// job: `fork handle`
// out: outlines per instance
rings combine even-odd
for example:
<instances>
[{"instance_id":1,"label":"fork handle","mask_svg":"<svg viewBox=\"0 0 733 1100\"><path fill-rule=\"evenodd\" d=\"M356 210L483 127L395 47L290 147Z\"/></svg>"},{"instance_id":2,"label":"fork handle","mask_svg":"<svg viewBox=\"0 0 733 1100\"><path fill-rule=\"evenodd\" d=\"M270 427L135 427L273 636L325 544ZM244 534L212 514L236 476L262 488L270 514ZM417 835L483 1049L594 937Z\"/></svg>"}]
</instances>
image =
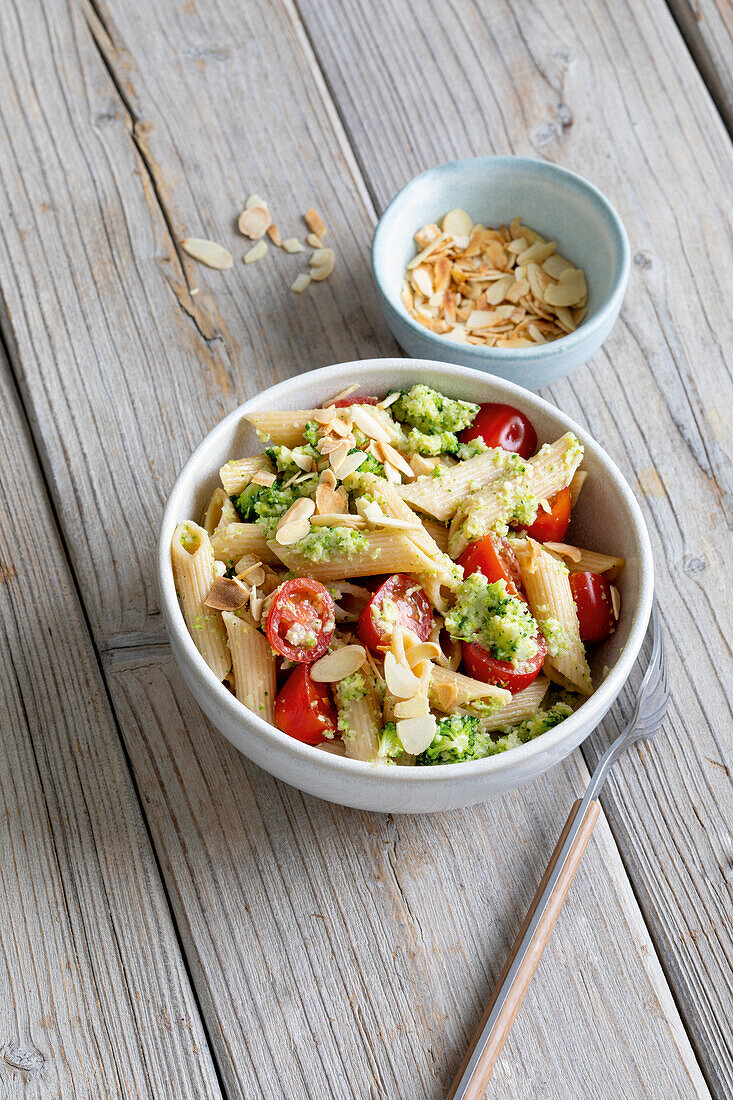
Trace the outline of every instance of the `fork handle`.
<instances>
[{"instance_id":1,"label":"fork handle","mask_svg":"<svg viewBox=\"0 0 733 1100\"><path fill-rule=\"evenodd\" d=\"M581 806L581 799L573 805L549 863L489 1002L448 1094L445 1100L481 1100L494 1068L558 917L600 812L600 804L596 799L588 802L582 822L577 823L570 847L563 853L563 848ZM562 865L547 899L542 897L562 854ZM502 996L503 1003L487 1034L485 1033L495 1005ZM530 936L526 936L541 903L544 902L544 908ZM477 1049L483 1043L483 1048L469 1076L466 1072ZM521 949L521 961L508 984L507 980Z\"/></svg>"}]
</instances>

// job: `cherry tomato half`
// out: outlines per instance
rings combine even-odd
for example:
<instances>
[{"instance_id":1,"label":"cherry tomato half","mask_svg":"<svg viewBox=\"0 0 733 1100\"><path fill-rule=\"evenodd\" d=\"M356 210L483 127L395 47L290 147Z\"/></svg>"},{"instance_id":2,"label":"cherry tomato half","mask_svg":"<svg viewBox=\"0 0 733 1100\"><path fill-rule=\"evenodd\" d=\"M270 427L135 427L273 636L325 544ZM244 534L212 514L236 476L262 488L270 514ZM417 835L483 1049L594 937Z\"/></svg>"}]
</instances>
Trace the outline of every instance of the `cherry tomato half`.
<instances>
[{"instance_id":1,"label":"cherry tomato half","mask_svg":"<svg viewBox=\"0 0 733 1100\"><path fill-rule=\"evenodd\" d=\"M312 662L326 652L335 628L335 612L333 600L325 587L320 582L306 578L295 578L282 584L277 591L271 604L266 624L266 633L271 646L284 657L296 662Z\"/></svg>"},{"instance_id":2,"label":"cherry tomato half","mask_svg":"<svg viewBox=\"0 0 733 1100\"><path fill-rule=\"evenodd\" d=\"M543 635L539 634L534 638L538 648L534 657L530 660L517 665L491 657L488 651L476 643L462 642L462 661L468 673L472 678L508 689L513 694L520 692L533 682L541 670L546 654L546 643Z\"/></svg>"},{"instance_id":3,"label":"cherry tomato half","mask_svg":"<svg viewBox=\"0 0 733 1100\"><path fill-rule=\"evenodd\" d=\"M471 543L457 561L464 568L464 579L476 572L481 572L491 584L503 579L512 594L521 594L522 590L521 571L515 554L506 539L500 539L488 534L481 540Z\"/></svg>"},{"instance_id":4,"label":"cherry tomato half","mask_svg":"<svg viewBox=\"0 0 733 1100\"><path fill-rule=\"evenodd\" d=\"M593 643L602 641L615 631L615 620L613 610L610 581L601 575L585 572L570 574L570 587L576 605L580 630L580 637L583 642Z\"/></svg>"},{"instance_id":5,"label":"cherry tomato half","mask_svg":"<svg viewBox=\"0 0 733 1100\"><path fill-rule=\"evenodd\" d=\"M394 613L393 604L396 608L397 618L403 627L412 631L424 642L430 637L433 621L433 612L423 589L407 574L394 574L379 587L361 613L358 625L358 633L361 641L373 651L377 652L379 646L386 646L390 644L391 631L386 632L379 627L379 620L383 617L388 620ZM386 599L388 606L383 608Z\"/></svg>"},{"instance_id":6,"label":"cherry tomato half","mask_svg":"<svg viewBox=\"0 0 733 1100\"><path fill-rule=\"evenodd\" d=\"M547 513L540 505L534 523L526 530L526 534L539 542L562 542L569 527L571 515L571 498L569 488L564 488L554 495L548 502L551 510Z\"/></svg>"},{"instance_id":7,"label":"cherry tomato half","mask_svg":"<svg viewBox=\"0 0 733 1100\"><path fill-rule=\"evenodd\" d=\"M377 405L380 399L373 396L367 396L363 397L358 395L353 395L347 398L343 398L338 400L333 403L333 407L340 408L350 407L354 405Z\"/></svg>"},{"instance_id":8,"label":"cherry tomato half","mask_svg":"<svg viewBox=\"0 0 733 1100\"><path fill-rule=\"evenodd\" d=\"M500 447L505 450L516 453L526 459L535 453L537 446L537 434L530 420L519 410L509 405L498 403L482 404L471 426L462 431L459 438L462 443L481 437L488 447Z\"/></svg>"},{"instance_id":9,"label":"cherry tomato half","mask_svg":"<svg viewBox=\"0 0 733 1100\"><path fill-rule=\"evenodd\" d=\"M311 678L307 665L298 665L289 676L277 697L275 704L275 723L279 729L296 739L311 745L316 745L327 739L325 733L336 730L336 714L327 685L316 682Z\"/></svg>"}]
</instances>

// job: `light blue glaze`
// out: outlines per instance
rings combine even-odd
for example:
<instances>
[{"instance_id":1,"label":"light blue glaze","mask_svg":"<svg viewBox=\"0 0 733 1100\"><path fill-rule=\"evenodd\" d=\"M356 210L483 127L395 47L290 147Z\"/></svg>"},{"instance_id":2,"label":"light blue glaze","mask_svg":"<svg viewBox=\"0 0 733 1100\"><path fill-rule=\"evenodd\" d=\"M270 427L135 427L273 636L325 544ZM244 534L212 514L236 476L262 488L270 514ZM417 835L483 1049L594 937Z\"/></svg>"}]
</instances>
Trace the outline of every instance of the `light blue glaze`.
<instances>
[{"instance_id":1,"label":"light blue glaze","mask_svg":"<svg viewBox=\"0 0 733 1100\"><path fill-rule=\"evenodd\" d=\"M427 170L408 183L389 204L376 227L372 245L372 272L387 323L401 347L414 358L434 359L482 370L534 391L580 367L604 342L617 318L629 278L630 252L626 231L616 211L596 187L573 172L541 160L508 156L461 159ZM415 255L414 232L426 224L440 221L445 213L457 207L464 208L475 221L495 228L519 216L546 239L558 240L558 250L585 272L588 286L588 314L577 331L555 342L529 349L497 349L458 344L429 331L409 316L400 298L402 280L407 262Z\"/></svg>"}]
</instances>

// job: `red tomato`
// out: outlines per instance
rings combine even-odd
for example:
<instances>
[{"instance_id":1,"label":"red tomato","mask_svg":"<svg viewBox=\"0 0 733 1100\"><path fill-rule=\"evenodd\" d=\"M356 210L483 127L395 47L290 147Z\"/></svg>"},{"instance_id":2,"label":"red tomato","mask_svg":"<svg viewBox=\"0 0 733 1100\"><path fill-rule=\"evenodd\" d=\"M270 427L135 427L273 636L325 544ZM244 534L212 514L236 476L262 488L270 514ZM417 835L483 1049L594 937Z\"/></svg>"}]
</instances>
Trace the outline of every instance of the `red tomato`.
<instances>
[{"instance_id":1,"label":"red tomato","mask_svg":"<svg viewBox=\"0 0 733 1100\"><path fill-rule=\"evenodd\" d=\"M570 574L570 587L576 605L580 629L580 637L583 642L593 643L602 641L615 631L615 620L613 610L610 581L601 575L586 572Z\"/></svg>"},{"instance_id":2,"label":"red tomato","mask_svg":"<svg viewBox=\"0 0 733 1100\"><path fill-rule=\"evenodd\" d=\"M481 572L491 584L503 579L512 593L520 594L522 589L521 573L517 559L507 540L499 539L492 535L487 535L481 540L471 543L457 561L463 568L465 578L476 572Z\"/></svg>"},{"instance_id":3,"label":"red tomato","mask_svg":"<svg viewBox=\"0 0 733 1100\"><path fill-rule=\"evenodd\" d=\"M363 397L358 395L354 395L347 398L343 398L338 400L333 403L333 407L338 408L350 407L356 404L361 405L377 405L380 399L373 396L367 396Z\"/></svg>"},{"instance_id":4,"label":"red tomato","mask_svg":"<svg viewBox=\"0 0 733 1100\"><path fill-rule=\"evenodd\" d=\"M538 647L537 652L531 660L517 665L491 657L488 651L476 643L462 642L462 661L469 675L475 679L508 689L514 695L530 685L540 672L546 655L546 642L542 635L538 634L535 639Z\"/></svg>"},{"instance_id":5,"label":"red tomato","mask_svg":"<svg viewBox=\"0 0 733 1100\"><path fill-rule=\"evenodd\" d=\"M569 488L564 488L557 493L548 501L551 511L546 513L540 505L534 523L526 530L526 534L539 542L562 542L569 527L571 515L571 498Z\"/></svg>"},{"instance_id":6,"label":"red tomato","mask_svg":"<svg viewBox=\"0 0 733 1100\"><path fill-rule=\"evenodd\" d=\"M397 606L397 618L403 627L412 630L423 642L429 638L433 622L433 613L427 597L421 587L406 574L395 574L387 579L377 590L364 608L359 618L358 633L362 643L376 653L379 646L389 646L391 635L382 633L376 626L375 619L381 616L383 603L387 598Z\"/></svg>"},{"instance_id":7,"label":"red tomato","mask_svg":"<svg viewBox=\"0 0 733 1100\"><path fill-rule=\"evenodd\" d=\"M327 685L316 682L311 678L307 665L298 665L290 675L278 695L275 704L275 723L279 729L298 740L312 745L316 745L327 739L324 733L336 730L336 714Z\"/></svg>"},{"instance_id":8,"label":"red tomato","mask_svg":"<svg viewBox=\"0 0 733 1100\"><path fill-rule=\"evenodd\" d=\"M271 646L284 657L296 662L313 662L327 651L335 626L335 612L333 600L327 590L320 582L306 578L295 578L282 584L276 593L270 607L266 625L266 633ZM304 645L298 635L315 635L315 645ZM291 631L293 635L292 640L287 637Z\"/></svg>"},{"instance_id":9,"label":"red tomato","mask_svg":"<svg viewBox=\"0 0 733 1100\"><path fill-rule=\"evenodd\" d=\"M517 453L526 459L535 453L537 446L537 434L530 420L519 410L509 405L498 403L482 404L471 426L462 431L459 438L462 443L481 437L488 447L500 447L505 450Z\"/></svg>"}]
</instances>

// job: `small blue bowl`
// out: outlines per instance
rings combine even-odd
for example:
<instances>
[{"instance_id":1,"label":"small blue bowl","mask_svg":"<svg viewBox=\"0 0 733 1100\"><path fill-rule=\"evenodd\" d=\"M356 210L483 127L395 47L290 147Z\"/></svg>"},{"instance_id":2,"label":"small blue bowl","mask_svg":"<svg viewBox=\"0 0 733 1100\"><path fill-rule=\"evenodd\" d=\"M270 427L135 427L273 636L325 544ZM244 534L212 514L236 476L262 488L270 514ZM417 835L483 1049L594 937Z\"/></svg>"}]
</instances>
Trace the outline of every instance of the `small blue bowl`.
<instances>
[{"instance_id":1,"label":"small blue bowl","mask_svg":"<svg viewBox=\"0 0 733 1100\"><path fill-rule=\"evenodd\" d=\"M629 278L630 252L627 234L617 212L597 188L573 172L544 161L510 156L459 159L425 171L406 185L388 205L374 232L371 255L372 272L386 321L401 347L412 357L437 360L480 369L533 391L550 384L584 364L603 343L617 319ZM502 349L458 344L425 328L409 315L400 298L405 267L416 251L413 234L427 223L439 222L448 211L458 207L466 210L474 221L495 228L518 217L546 239L558 241L558 251L585 272L588 288L588 313L576 332L535 348Z\"/></svg>"}]
</instances>

